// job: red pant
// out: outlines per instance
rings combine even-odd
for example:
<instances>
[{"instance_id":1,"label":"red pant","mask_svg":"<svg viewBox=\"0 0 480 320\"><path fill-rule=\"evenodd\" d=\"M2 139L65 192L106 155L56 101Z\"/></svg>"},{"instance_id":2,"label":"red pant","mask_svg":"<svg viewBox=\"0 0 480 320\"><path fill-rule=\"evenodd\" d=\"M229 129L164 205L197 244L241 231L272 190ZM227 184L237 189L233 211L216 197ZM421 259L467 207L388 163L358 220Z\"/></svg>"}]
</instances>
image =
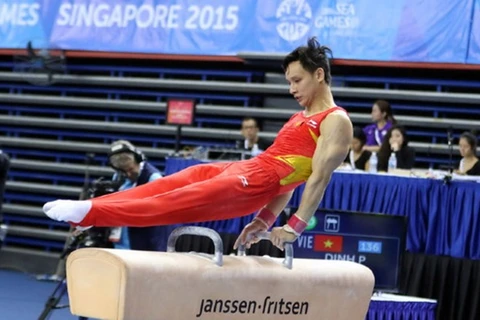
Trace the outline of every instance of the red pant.
<instances>
[{"instance_id":1,"label":"red pant","mask_svg":"<svg viewBox=\"0 0 480 320\"><path fill-rule=\"evenodd\" d=\"M280 191L279 178L274 169L269 166L265 166L262 162L253 159L247 161L196 165L171 175L131 189L92 199L92 208L79 225L84 226L147 226L197 222L227 219L251 214L267 204Z\"/></svg>"}]
</instances>

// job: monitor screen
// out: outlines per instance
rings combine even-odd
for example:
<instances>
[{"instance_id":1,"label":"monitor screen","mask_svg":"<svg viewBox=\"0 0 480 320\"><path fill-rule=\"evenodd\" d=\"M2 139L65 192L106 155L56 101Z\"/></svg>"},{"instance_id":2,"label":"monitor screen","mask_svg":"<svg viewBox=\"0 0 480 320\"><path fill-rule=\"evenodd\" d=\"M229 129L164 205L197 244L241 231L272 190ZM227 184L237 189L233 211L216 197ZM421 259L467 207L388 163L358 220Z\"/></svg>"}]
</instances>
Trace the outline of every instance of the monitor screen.
<instances>
[{"instance_id":1,"label":"monitor screen","mask_svg":"<svg viewBox=\"0 0 480 320\"><path fill-rule=\"evenodd\" d=\"M381 214L363 213L322 209L317 211L309 223L306 230L297 240L294 245L294 253L297 258L313 258L333 260L347 260L360 263L370 268L375 276L375 290L397 292L399 288L399 278L402 255L405 249L407 221L406 217Z\"/></svg>"}]
</instances>

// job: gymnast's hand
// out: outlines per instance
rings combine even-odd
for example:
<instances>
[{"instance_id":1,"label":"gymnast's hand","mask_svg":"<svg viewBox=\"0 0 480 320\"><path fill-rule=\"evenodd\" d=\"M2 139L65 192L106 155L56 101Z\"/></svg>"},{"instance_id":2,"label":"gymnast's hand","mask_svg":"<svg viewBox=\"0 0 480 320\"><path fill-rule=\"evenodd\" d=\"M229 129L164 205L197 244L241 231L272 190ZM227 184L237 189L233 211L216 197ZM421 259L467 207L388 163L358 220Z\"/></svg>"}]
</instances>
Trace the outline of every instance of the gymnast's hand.
<instances>
[{"instance_id":1,"label":"gymnast's hand","mask_svg":"<svg viewBox=\"0 0 480 320\"><path fill-rule=\"evenodd\" d=\"M284 249L284 243L289 242L291 242L290 243L295 241L297 237L294 233L291 233L285 230L285 228L281 227L276 227L272 229L270 236L270 240L274 246L275 245L278 248L283 251Z\"/></svg>"},{"instance_id":2,"label":"gymnast's hand","mask_svg":"<svg viewBox=\"0 0 480 320\"><path fill-rule=\"evenodd\" d=\"M234 249L236 249L241 245L245 245L247 249L253 244L261 240L253 234L260 232L267 231L268 229L267 225L259 219L254 219L253 221L246 225L237 239L234 245Z\"/></svg>"}]
</instances>

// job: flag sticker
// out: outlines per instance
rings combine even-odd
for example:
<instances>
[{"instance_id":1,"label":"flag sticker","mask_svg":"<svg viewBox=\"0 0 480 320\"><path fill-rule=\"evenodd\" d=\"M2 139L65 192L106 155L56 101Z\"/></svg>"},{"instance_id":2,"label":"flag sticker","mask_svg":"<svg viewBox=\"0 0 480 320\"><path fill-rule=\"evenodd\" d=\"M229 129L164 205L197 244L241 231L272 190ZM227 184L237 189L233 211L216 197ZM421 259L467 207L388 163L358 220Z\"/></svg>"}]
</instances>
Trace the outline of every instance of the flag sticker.
<instances>
[{"instance_id":1,"label":"flag sticker","mask_svg":"<svg viewBox=\"0 0 480 320\"><path fill-rule=\"evenodd\" d=\"M342 252L343 250L343 236L331 235L316 235L314 239L314 251L333 252Z\"/></svg>"}]
</instances>

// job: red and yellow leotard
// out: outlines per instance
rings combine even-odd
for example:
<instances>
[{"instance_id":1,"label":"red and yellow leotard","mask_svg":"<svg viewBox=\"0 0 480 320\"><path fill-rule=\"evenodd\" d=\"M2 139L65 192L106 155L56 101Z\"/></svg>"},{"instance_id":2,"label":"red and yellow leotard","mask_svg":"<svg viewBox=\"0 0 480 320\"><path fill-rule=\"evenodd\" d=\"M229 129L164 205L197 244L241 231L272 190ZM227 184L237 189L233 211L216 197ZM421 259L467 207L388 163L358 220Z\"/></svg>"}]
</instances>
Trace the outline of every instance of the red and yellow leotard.
<instances>
[{"instance_id":1,"label":"red and yellow leotard","mask_svg":"<svg viewBox=\"0 0 480 320\"><path fill-rule=\"evenodd\" d=\"M190 167L171 175L135 188L98 198L92 199L92 208L79 225L85 226L146 226L196 222L227 219L251 214L270 202L277 195L290 191L307 180L312 171L312 159L320 133L321 122L332 112L344 109L338 107L334 107L308 117L302 112L295 113L279 132L272 146L257 157L245 161L202 164Z\"/></svg>"}]
</instances>

